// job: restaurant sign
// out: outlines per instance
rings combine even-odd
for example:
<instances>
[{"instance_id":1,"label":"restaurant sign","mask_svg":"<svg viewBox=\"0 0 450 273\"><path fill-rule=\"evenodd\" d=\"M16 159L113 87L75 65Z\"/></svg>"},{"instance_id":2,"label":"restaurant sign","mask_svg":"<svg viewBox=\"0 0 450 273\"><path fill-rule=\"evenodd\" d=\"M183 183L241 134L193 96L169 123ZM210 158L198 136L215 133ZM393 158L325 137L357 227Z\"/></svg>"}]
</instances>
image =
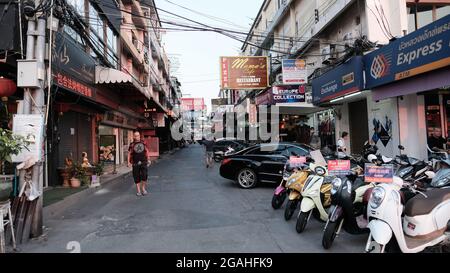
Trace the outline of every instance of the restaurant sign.
<instances>
[{"instance_id":1,"label":"restaurant sign","mask_svg":"<svg viewBox=\"0 0 450 273\"><path fill-rule=\"evenodd\" d=\"M268 69L269 68L268 57L263 56L259 57L250 57L246 56L244 57L220 57L221 73L221 89L228 89L236 90L243 89L263 89L269 86Z\"/></svg>"}]
</instances>

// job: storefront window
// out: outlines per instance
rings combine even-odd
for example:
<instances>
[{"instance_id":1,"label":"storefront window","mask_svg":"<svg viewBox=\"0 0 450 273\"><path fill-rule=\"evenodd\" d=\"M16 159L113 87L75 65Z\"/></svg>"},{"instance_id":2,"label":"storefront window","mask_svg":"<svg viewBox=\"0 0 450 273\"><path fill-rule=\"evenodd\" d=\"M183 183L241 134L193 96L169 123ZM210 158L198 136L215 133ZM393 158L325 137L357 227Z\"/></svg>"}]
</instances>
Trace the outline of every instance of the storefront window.
<instances>
[{"instance_id":1,"label":"storefront window","mask_svg":"<svg viewBox=\"0 0 450 273\"><path fill-rule=\"evenodd\" d=\"M318 114L318 132L321 142L321 148L328 147L333 150L335 150L334 147L336 145L335 124L335 119L334 115L332 111L327 111Z\"/></svg>"}]
</instances>

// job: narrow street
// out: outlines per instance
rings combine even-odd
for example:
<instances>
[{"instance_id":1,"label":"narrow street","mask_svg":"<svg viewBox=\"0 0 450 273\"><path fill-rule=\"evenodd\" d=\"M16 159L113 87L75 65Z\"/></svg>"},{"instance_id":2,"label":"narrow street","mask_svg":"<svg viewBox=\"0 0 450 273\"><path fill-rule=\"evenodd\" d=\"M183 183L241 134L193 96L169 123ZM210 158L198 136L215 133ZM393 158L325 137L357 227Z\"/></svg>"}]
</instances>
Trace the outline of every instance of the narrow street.
<instances>
[{"instance_id":1,"label":"narrow street","mask_svg":"<svg viewBox=\"0 0 450 273\"><path fill-rule=\"evenodd\" d=\"M295 232L295 219L286 223L283 216L284 208L274 212L270 204L274 186L270 185L263 185L251 190L242 190L231 181L221 178L218 172L218 164L212 169L206 169L202 161L203 155L202 147L197 144L183 149L151 166L149 171L150 185L150 195L143 197L136 197L131 176L116 183L112 183L55 218L43 220L47 230L44 237L21 246L21 252L51 252L66 253L71 251L66 249L68 242L75 241L80 243L82 252L180 252L184 253L213 252L277 252L324 252L321 245L323 225L313 219L302 236ZM331 251L336 252L363 252L366 236L352 236L344 233L337 240Z\"/></svg>"}]
</instances>

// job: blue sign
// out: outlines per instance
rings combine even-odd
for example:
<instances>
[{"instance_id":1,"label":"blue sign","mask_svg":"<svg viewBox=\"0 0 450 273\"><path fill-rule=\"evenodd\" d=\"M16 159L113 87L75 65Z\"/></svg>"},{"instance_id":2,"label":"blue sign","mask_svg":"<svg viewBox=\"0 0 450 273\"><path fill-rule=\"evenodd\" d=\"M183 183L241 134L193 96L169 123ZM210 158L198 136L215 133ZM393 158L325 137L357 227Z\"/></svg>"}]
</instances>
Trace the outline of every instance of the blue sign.
<instances>
[{"instance_id":1,"label":"blue sign","mask_svg":"<svg viewBox=\"0 0 450 273\"><path fill-rule=\"evenodd\" d=\"M326 102L345 95L363 90L364 83L363 80L363 56L353 56L351 59L312 81L313 93L313 103L317 104L318 103Z\"/></svg>"},{"instance_id":2,"label":"blue sign","mask_svg":"<svg viewBox=\"0 0 450 273\"><path fill-rule=\"evenodd\" d=\"M365 56L364 58L366 78L366 88L371 88L410 77L450 65L450 15L440 19L389 44Z\"/></svg>"}]
</instances>

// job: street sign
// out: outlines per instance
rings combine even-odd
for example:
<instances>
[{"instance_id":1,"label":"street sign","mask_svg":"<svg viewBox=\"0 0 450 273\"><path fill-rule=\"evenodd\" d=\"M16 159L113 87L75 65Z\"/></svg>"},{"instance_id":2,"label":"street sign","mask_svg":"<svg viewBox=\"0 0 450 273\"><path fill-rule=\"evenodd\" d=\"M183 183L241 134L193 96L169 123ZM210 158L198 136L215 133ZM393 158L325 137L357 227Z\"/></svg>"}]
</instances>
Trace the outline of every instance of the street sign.
<instances>
[{"instance_id":1,"label":"street sign","mask_svg":"<svg viewBox=\"0 0 450 273\"><path fill-rule=\"evenodd\" d=\"M348 160L329 160L328 163L328 172L330 176L344 176L349 174L350 168L350 161Z\"/></svg>"},{"instance_id":2,"label":"street sign","mask_svg":"<svg viewBox=\"0 0 450 273\"><path fill-rule=\"evenodd\" d=\"M364 174L365 178L365 182L370 183L392 183L393 181L394 172L393 169L393 165L389 164L380 166L373 164L366 164L365 167L365 172Z\"/></svg>"}]
</instances>

